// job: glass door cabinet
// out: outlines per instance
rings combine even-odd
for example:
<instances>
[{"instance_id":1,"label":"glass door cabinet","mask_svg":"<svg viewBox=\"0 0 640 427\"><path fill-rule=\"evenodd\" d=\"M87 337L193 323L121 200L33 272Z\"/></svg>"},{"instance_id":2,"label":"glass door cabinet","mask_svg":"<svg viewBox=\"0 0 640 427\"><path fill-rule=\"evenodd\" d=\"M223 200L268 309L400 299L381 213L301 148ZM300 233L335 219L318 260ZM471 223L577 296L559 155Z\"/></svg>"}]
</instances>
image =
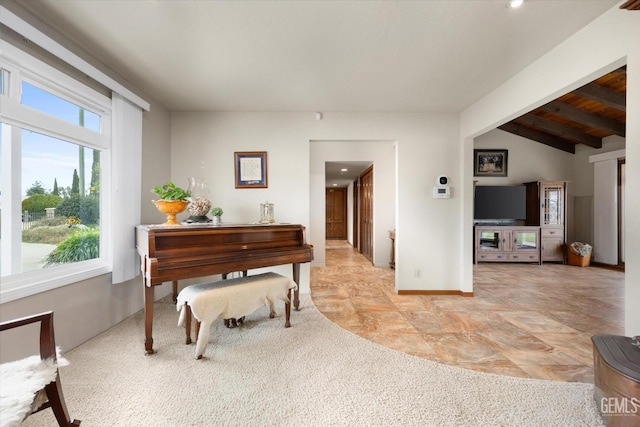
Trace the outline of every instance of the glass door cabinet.
<instances>
[{"instance_id":1,"label":"glass door cabinet","mask_svg":"<svg viewBox=\"0 0 640 427\"><path fill-rule=\"evenodd\" d=\"M550 261L565 262L566 226L566 181L535 181L524 184L527 188L527 215L525 224L529 226L540 226L541 238L541 262Z\"/></svg>"}]
</instances>

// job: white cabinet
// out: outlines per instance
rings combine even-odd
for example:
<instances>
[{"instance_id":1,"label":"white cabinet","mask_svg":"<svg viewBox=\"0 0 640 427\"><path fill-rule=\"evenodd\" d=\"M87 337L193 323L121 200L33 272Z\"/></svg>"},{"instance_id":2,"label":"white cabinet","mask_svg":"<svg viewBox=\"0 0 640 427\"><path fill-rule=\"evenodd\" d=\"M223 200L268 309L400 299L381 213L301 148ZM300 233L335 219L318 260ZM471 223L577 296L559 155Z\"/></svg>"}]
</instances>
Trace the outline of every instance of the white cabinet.
<instances>
[{"instance_id":1,"label":"white cabinet","mask_svg":"<svg viewBox=\"0 0 640 427\"><path fill-rule=\"evenodd\" d=\"M475 226L475 263L482 262L533 262L540 263L540 228L523 226L521 227L487 226Z\"/></svg>"}]
</instances>

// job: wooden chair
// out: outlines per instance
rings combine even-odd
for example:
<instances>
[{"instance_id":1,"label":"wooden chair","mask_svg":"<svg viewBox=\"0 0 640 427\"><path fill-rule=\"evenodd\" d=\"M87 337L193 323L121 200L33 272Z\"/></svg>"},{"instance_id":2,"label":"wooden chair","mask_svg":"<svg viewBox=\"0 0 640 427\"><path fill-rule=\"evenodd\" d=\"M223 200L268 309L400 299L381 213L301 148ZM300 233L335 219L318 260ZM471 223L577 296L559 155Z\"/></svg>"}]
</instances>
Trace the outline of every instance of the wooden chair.
<instances>
[{"instance_id":1,"label":"wooden chair","mask_svg":"<svg viewBox=\"0 0 640 427\"><path fill-rule=\"evenodd\" d=\"M63 395L58 368L60 360L58 358L54 335L53 311L43 313L0 323L0 332L39 322L40 326L40 355L2 364L2 376L3 400L0 404L0 417L10 425L18 425L28 416L47 408L51 408L59 425L64 426L80 426L80 421L70 419ZM10 416L14 419L12 423L5 419ZM37 382L32 378L37 375ZM34 375L36 371L43 374Z\"/></svg>"}]
</instances>

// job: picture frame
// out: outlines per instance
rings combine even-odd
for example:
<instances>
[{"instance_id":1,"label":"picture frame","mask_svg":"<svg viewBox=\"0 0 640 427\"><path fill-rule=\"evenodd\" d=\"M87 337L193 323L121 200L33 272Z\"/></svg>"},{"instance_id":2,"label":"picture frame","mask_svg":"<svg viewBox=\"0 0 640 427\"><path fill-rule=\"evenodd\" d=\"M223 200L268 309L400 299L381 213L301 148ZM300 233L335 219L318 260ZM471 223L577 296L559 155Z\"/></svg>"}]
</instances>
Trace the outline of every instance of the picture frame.
<instances>
[{"instance_id":1,"label":"picture frame","mask_svg":"<svg viewBox=\"0 0 640 427\"><path fill-rule=\"evenodd\" d=\"M268 188L267 161L267 152L234 152L234 159L235 188L239 189L250 188Z\"/></svg>"},{"instance_id":2,"label":"picture frame","mask_svg":"<svg viewBox=\"0 0 640 427\"><path fill-rule=\"evenodd\" d=\"M474 149L474 176L483 177L504 177L508 176L508 150L504 149Z\"/></svg>"}]
</instances>

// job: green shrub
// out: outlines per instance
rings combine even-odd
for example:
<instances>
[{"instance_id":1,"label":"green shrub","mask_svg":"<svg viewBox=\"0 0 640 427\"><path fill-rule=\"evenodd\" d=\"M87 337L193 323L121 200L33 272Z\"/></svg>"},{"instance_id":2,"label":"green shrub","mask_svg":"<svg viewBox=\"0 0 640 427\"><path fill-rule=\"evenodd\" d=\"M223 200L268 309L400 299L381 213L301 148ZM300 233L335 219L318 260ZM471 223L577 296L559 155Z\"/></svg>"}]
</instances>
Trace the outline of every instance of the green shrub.
<instances>
[{"instance_id":1,"label":"green shrub","mask_svg":"<svg viewBox=\"0 0 640 427\"><path fill-rule=\"evenodd\" d=\"M61 242L47 257L45 266L76 262L98 258L99 256L99 241L100 233L98 228L77 228L74 233Z\"/></svg>"},{"instance_id":2,"label":"green shrub","mask_svg":"<svg viewBox=\"0 0 640 427\"><path fill-rule=\"evenodd\" d=\"M57 207L56 210L56 215L59 215L63 217L78 217L80 209L80 195L73 195L63 199Z\"/></svg>"},{"instance_id":3,"label":"green shrub","mask_svg":"<svg viewBox=\"0 0 640 427\"><path fill-rule=\"evenodd\" d=\"M58 196L50 194L33 194L22 201L22 211L28 210L31 213L36 213L45 212L45 208L53 208L57 207L60 203L62 199Z\"/></svg>"},{"instance_id":4,"label":"green shrub","mask_svg":"<svg viewBox=\"0 0 640 427\"><path fill-rule=\"evenodd\" d=\"M79 219L82 224L90 226L91 225L97 225L99 222L99 197L95 195L86 196L72 195L73 196L63 199L57 207L56 214L67 218L74 217Z\"/></svg>"},{"instance_id":5,"label":"green shrub","mask_svg":"<svg viewBox=\"0 0 640 427\"><path fill-rule=\"evenodd\" d=\"M81 223L88 226L95 226L99 224L99 196L94 195L85 196L80 198L80 206L79 213L78 217Z\"/></svg>"}]
</instances>

